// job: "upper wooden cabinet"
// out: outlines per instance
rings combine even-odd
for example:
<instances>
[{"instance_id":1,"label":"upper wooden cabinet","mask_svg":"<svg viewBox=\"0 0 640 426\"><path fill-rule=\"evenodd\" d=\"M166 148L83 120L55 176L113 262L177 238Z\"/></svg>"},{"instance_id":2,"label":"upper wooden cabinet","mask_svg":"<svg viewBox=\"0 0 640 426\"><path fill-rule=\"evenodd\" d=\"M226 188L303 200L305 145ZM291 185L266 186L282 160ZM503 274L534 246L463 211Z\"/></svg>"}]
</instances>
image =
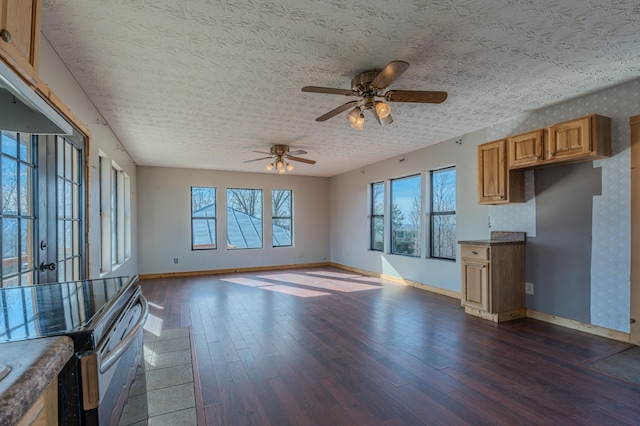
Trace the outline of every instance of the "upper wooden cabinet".
<instances>
[{"instance_id":1,"label":"upper wooden cabinet","mask_svg":"<svg viewBox=\"0 0 640 426\"><path fill-rule=\"evenodd\" d=\"M544 131L541 129L536 130L509 137L507 140L509 157L508 160L508 168L513 169L531 167L538 165L543 161L543 153Z\"/></svg>"},{"instance_id":2,"label":"upper wooden cabinet","mask_svg":"<svg viewBox=\"0 0 640 426\"><path fill-rule=\"evenodd\" d=\"M0 0L0 57L18 73L21 77L34 86L37 85L38 62L40 42L40 30L41 0Z\"/></svg>"},{"instance_id":3,"label":"upper wooden cabinet","mask_svg":"<svg viewBox=\"0 0 640 426\"><path fill-rule=\"evenodd\" d=\"M512 202L524 202L524 179L523 172L518 170L507 170L507 144L505 139L499 140L478 145L478 202L481 204L502 204Z\"/></svg>"},{"instance_id":4,"label":"upper wooden cabinet","mask_svg":"<svg viewBox=\"0 0 640 426\"><path fill-rule=\"evenodd\" d=\"M508 164L508 169L532 168L561 163L584 161L611 156L611 118L593 114L587 116L553 125L543 129L539 129L507 138L509 155Z\"/></svg>"},{"instance_id":5,"label":"upper wooden cabinet","mask_svg":"<svg viewBox=\"0 0 640 426\"><path fill-rule=\"evenodd\" d=\"M594 114L588 116L553 125L546 129L545 148L545 163L572 162L607 157L611 156L611 118Z\"/></svg>"}]
</instances>

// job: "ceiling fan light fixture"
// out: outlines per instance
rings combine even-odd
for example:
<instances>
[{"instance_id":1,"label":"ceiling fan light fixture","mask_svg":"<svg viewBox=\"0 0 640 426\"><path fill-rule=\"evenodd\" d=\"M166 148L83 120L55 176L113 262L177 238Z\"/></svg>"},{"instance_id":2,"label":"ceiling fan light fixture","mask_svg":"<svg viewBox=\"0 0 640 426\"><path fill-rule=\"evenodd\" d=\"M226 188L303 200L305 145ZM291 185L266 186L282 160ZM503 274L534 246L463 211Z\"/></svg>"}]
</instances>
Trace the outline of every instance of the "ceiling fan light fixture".
<instances>
[{"instance_id":1,"label":"ceiling fan light fixture","mask_svg":"<svg viewBox=\"0 0 640 426\"><path fill-rule=\"evenodd\" d=\"M387 104L381 101L376 101L375 104L375 109L378 116L380 120L383 120L389 116L391 111L391 107Z\"/></svg>"},{"instance_id":2,"label":"ceiling fan light fixture","mask_svg":"<svg viewBox=\"0 0 640 426\"><path fill-rule=\"evenodd\" d=\"M274 168L274 164L272 163L268 163L266 167L266 168L268 171L272 171Z\"/></svg>"},{"instance_id":3,"label":"ceiling fan light fixture","mask_svg":"<svg viewBox=\"0 0 640 426\"><path fill-rule=\"evenodd\" d=\"M347 118L351 125L354 126L357 122L359 118L362 113L360 107L355 107L354 109L347 114Z\"/></svg>"},{"instance_id":4,"label":"ceiling fan light fixture","mask_svg":"<svg viewBox=\"0 0 640 426\"><path fill-rule=\"evenodd\" d=\"M294 166L292 164L288 163L286 163L286 169L289 173L290 172L294 169Z\"/></svg>"},{"instance_id":5,"label":"ceiling fan light fixture","mask_svg":"<svg viewBox=\"0 0 640 426\"><path fill-rule=\"evenodd\" d=\"M354 123L351 124L351 127L359 131L363 130L364 126L364 115L361 113L360 113L357 119Z\"/></svg>"},{"instance_id":6,"label":"ceiling fan light fixture","mask_svg":"<svg viewBox=\"0 0 640 426\"><path fill-rule=\"evenodd\" d=\"M275 166L277 170L282 172L284 169L284 163L281 157L278 157L275 163Z\"/></svg>"},{"instance_id":7,"label":"ceiling fan light fixture","mask_svg":"<svg viewBox=\"0 0 640 426\"><path fill-rule=\"evenodd\" d=\"M381 126L384 126L393 123L393 119L391 115L388 115L384 118L380 118L379 123L380 121Z\"/></svg>"}]
</instances>

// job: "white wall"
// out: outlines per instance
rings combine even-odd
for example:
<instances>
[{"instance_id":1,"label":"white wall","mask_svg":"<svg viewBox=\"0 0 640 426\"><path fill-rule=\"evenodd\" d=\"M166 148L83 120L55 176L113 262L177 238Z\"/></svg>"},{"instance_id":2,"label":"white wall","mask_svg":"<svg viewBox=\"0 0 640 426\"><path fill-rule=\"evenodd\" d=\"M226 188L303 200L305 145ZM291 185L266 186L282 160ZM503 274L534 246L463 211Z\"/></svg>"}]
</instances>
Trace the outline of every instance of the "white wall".
<instances>
[{"instance_id":1,"label":"white wall","mask_svg":"<svg viewBox=\"0 0 640 426\"><path fill-rule=\"evenodd\" d=\"M139 207L138 224L140 253L139 262L140 274L148 274L199 271L260 266L271 266L323 262L329 261L329 182L328 178L301 177L293 175L266 174L151 167L138 167L138 202ZM263 231L264 249L226 250L226 188L263 189L264 212ZM192 186L217 187L217 249L191 251L191 207L190 192ZM271 189L293 189L294 207L294 247L271 247ZM174 264L174 258L178 258L178 264Z\"/></svg>"},{"instance_id":2,"label":"white wall","mask_svg":"<svg viewBox=\"0 0 640 426\"><path fill-rule=\"evenodd\" d=\"M88 278L100 278L100 222L99 199L99 151L101 150L121 167L130 176L132 192L131 197L131 210L132 218L136 217L137 208L136 195L136 166L124 148L126 141L120 142L111 130L108 125L98 124L98 120L104 123L104 119L100 114L59 57L46 38L42 35L40 51L40 64L39 75L42 81L49 86L62 101L90 130L91 134L90 144L87 151L89 155L88 164L89 209L87 213L89 252L89 263ZM130 276L138 273L137 246L137 230L133 219L132 228L132 255L130 259L116 269L102 276Z\"/></svg>"},{"instance_id":3,"label":"white wall","mask_svg":"<svg viewBox=\"0 0 640 426\"><path fill-rule=\"evenodd\" d=\"M429 171L449 166L456 166L457 184L457 240L484 239L488 238L487 206L477 205L477 145L486 141L486 132L481 130L409 153L331 178L331 261L377 273L383 273L456 292L460 291L460 268L458 262L425 258L424 248L420 258L403 256L368 250L369 233L368 210L368 186L372 183L422 173L423 187L428 181ZM423 233L422 247L427 247L426 232ZM423 205L428 206L426 195L423 199Z\"/></svg>"}]
</instances>

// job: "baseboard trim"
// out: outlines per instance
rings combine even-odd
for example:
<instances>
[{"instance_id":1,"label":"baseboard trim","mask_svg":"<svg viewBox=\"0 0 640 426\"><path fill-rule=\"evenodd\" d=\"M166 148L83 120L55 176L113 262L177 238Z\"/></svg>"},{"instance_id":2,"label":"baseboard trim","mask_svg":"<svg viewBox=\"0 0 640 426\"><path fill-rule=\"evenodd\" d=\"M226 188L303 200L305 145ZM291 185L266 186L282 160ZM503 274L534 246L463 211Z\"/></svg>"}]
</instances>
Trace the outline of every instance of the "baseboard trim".
<instances>
[{"instance_id":1,"label":"baseboard trim","mask_svg":"<svg viewBox=\"0 0 640 426\"><path fill-rule=\"evenodd\" d=\"M330 266L368 276L372 276L378 278L397 283L407 285L434 293L461 300L461 293L428 285L399 277L386 274L377 273L337 263L330 262Z\"/></svg>"},{"instance_id":2,"label":"baseboard trim","mask_svg":"<svg viewBox=\"0 0 640 426\"><path fill-rule=\"evenodd\" d=\"M527 309L526 312L526 316L530 318L576 330L603 337L627 343L630 343L630 334L623 332L607 328L589 324L549 314Z\"/></svg>"},{"instance_id":3,"label":"baseboard trim","mask_svg":"<svg viewBox=\"0 0 640 426\"><path fill-rule=\"evenodd\" d=\"M234 273L256 272L277 270L292 269L298 269L330 266L330 262L320 262L316 263L293 264L285 265L260 266L252 267L233 268L195 271L173 272L150 274L143 274L139 275L139 280L170 278L187 277L207 275L216 275Z\"/></svg>"}]
</instances>

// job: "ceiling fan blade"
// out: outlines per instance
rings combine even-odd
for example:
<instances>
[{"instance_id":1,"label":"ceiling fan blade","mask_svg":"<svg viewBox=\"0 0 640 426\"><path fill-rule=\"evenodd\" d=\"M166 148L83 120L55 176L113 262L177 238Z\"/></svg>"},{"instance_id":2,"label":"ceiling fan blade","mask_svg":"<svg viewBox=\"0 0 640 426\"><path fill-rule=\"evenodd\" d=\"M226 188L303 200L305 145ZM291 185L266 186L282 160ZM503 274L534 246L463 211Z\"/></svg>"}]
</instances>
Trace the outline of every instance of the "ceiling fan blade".
<instances>
[{"instance_id":1,"label":"ceiling fan blade","mask_svg":"<svg viewBox=\"0 0 640 426\"><path fill-rule=\"evenodd\" d=\"M400 90L389 90L384 96L385 99L390 102L403 102L426 103L441 103L445 101L448 96L447 92L439 91L422 91Z\"/></svg>"},{"instance_id":2,"label":"ceiling fan blade","mask_svg":"<svg viewBox=\"0 0 640 426\"><path fill-rule=\"evenodd\" d=\"M320 93L331 94L344 95L349 96L354 95L354 92L352 90L332 88L319 87L315 86L307 86L302 88L303 93L304 92Z\"/></svg>"},{"instance_id":3,"label":"ceiling fan blade","mask_svg":"<svg viewBox=\"0 0 640 426\"><path fill-rule=\"evenodd\" d=\"M300 155L307 154L307 152L303 150L298 150L294 151L289 151L288 154L291 155Z\"/></svg>"},{"instance_id":4,"label":"ceiling fan blade","mask_svg":"<svg viewBox=\"0 0 640 426\"><path fill-rule=\"evenodd\" d=\"M265 157L249 160L244 161L243 163L247 163L269 159L274 158L271 156L267 157Z\"/></svg>"},{"instance_id":5,"label":"ceiling fan blade","mask_svg":"<svg viewBox=\"0 0 640 426\"><path fill-rule=\"evenodd\" d=\"M296 157L291 155L285 154L284 157L290 160L295 161L301 162L309 164L315 164L316 162L317 161L306 159L307 158Z\"/></svg>"},{"instance_id":6,"label":"ceiling fan blade","mask_svg":"<svg viewBox=\"0 0 640 426\"><path fill-rule=\"evenodd\" d=\"M261 151L253 150L255 151L251 151L253 152L263 154L269 155L273 155L273 154L269 152Z\"/></svg>"},{"instance_id":7,"label":"ceiling fan blade","mask_svg":"<svg viewBox=\"0 0 640 426\"><path fill-rule=\"evenodd\" d=\"M401 75L409 68L409 63L402 61L392 61L381 71L378 74L375 78L371 83L371 86L376 89L381 90L386 88L390 85Z\"/></svg>"},{"instance_id":8,"label":"ceiling fan blade","mask_svg":"<svg viewBox=\"0 0 640 426\"><path fill-rule=\"evenodd\" d=\"M357 101L351 101L336 108L317 118L316 117L316 121L321 122L325 121L345 111L354 106L359 102Z\"/></svg>"}]
</instances>

